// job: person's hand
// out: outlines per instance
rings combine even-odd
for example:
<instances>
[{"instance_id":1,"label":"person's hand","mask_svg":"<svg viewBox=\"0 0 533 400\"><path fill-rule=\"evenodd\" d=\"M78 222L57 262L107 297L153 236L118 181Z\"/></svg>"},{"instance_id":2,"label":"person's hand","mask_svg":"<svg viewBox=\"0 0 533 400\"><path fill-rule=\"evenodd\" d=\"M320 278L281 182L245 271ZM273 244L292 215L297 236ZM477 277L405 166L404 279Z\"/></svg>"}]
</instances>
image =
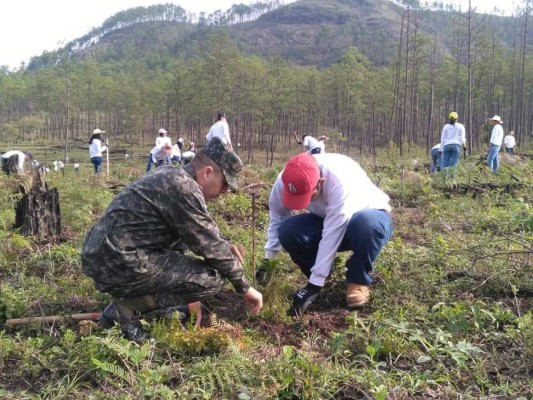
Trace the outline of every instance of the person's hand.
<instances>
[{"instance_id":1,"label":"person's hand","mask_svg":"<svg viewBox=\"0 0 533 400\"><path fill-rule=\"evenodd\" d=\"M243 294L243 298L246 304L249 311L253 314L257 314L262 309L263 303L263 298L262 294L252 287L251 287Z\"/></svg>"},{"instance_id":2,"label":"person's hand","mask_svg":"<svg viewBox=\"0 0 533 400\"><path fill-rule=\"evenodd\" d=\"M305 311L308 307L318 296L322 287L314 285L315 284L308 283L305 287L297 291L294 295L293 299L293 303L291 307L288 311L289 316L296 317L302 316Z\"/></svg>"},{"instance_id":3,"label":"person's hand","mask_svg":"<svg viewBox=\"0 0 533 400\"><path fill-rule=\"evenodd\" d=\"M255 275L256 280L259 285L263 286L267 286L271 279L272 275L272 273L269 259L263 258L260 263Z\"/></svg>"},{"instance_id":4,"label":"person's hand","mask_svg":"<svg viewBox=\"0 0 533 400\"><path fill-rule=\"evenodd\" d=\"M231 251L236 258L238 259L241 264L244 264L245 249L243 245L236 243L230 243L230 247Z\"/></svg>"}]
</instances>

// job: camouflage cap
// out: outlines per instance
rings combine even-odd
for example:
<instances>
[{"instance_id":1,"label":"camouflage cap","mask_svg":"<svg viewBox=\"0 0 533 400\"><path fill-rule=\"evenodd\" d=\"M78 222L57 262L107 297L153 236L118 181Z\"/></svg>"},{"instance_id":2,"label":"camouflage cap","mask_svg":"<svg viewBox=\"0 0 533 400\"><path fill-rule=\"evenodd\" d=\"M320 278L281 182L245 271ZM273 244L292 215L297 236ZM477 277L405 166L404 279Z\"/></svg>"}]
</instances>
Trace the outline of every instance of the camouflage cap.
<instances>
[{"instance_id":1,"label":"camouflage cap","mask_svg":"<svg viewBox=\"0 0 533 400\"><path fill-rule=\"evenodd\" d=\"M229 187L234 190L238 190L237 175L243 168L243 164L241 160L237 155L237 154L225 146L219 138L215 137L210 140L202 149L205 155L208 157L220 167L224 174Z\"/></svg>"}]
</instances>

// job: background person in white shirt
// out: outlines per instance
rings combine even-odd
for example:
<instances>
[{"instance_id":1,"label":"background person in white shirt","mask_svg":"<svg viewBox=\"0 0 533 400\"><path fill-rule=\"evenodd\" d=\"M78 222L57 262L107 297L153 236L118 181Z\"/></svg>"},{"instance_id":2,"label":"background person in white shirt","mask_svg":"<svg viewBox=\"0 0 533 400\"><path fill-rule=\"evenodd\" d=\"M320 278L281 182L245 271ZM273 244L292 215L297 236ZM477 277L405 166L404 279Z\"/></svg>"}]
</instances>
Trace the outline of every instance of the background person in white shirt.
<instances>
[{"instance_id":1,"label":"background person in white shirt","mask_svg":"<svg viewBox=\"0 0 533 400\"><path fill-rule=\"evenodd\" d=\"M438 145L433 146L430 153L432 162L431 163L430 169L430 173L439 172L441 163L442 156L441 143L436 144Z\"/></svg>"},{"instance_id":2,"label":"background person in white shirt","mask_svg":"<svg viewBox=\"0 0 533 400\"><path fill-rule=\"evenodd\" d=\"M212 125L206 137L208 143L212 138L217 137L221 140L223 144L232 150L232 146L229 129L229 126L226 119L226 114L223 112L219 112L217 115L217 122Z\"/></svg>"},{"instance_id":3,"label":"background person in white shirt","mask_svg":"<svg viewBox=\"0 0 533 400\"><path fill-rule=\"evenodd\" d=\"M284 248L308 279L308 285L296 292L290 314L299 316L317 296L331 272L337 251L353 251L346 265L347 292L346 301L349 308L359 307L369 302L373 263L392 234L393 225L390 213L389 196L374 185L361 167L349 157L334 153L311 155L307 153L302 153L289 160L275 182L269 198L269 215L268 240L265 246L266 253L261 268L270 263L266 260L273 258ZM310 212L293 216L290 211L306 209ZM258 277L263 272L260 267Z\"/></svg>"},{"instance_id":4,"label":"background person in white shirt","mask_svg":"<svg viewBox=\"0 0 533 400\"><path fill-rule=\"evenodd\" d=\"M160 147L155 146L152 150L151 153L152 154L153 162L154 163L156 164L156 168L162 166L166 164L166 161L170 156L172 152L172 147L169 143L165 143Z\"/></svg>"},{"instance_id":5,"label":"background person in white shirt","mask_svg":"<svg viewBox=\"0 0 533 400\"><path fill-rule=\"evenodd\" d=\"M171 142L171 138L167 136L167 132L164 128L160 128L158 134L160 135L156 139L155 143L155 147L150 151L146 172L150 172L154 163L154 152L159 151L163 146L167 145L172 146ZM166 159L162 161L164 162L170 163L170 157Z\"/></svg>"},{"instance_id":6,"label":"background person in white shirt","mask_svg":"<svg viewBox=\"0 0 533 400\"><path fill-rule=\"evenodd\" d=\"M24 172L24 162L29 159L33 159L32 153L28 152L24 152L16 150L12 150L2 154L2 171L8 175L12 173Z\"/></svg>"},{"instance_id":7,"label":"background person in white shirt","mask_svg":"<svg viewBox=\"0 0 533 400\"><path fill-rule=\"evenodd\" d=\"M508 154L512 156L514 155L514 148L516 144L516 141L514 135L514 131L510 130L508 133L504 138L503 143Z\"/></svg>"},{"instance_id":8,"label":"background person in white shirt","mask_svg":"<svg viewBox=\"0 0 533 400\"><path fill-rule=\"evenodd\" d=\"M106 132L97 128L94 130L92 135L89 141L89 145L90 159L93 165L95 173L97 175L101 173L102 156L102 152L106 151L108 147L106 146L102 146L102 141L101 134Z\"/></svg>"},{"instance_id":9,"label":"background person in white shirt","mask_svg":"<svg viewBox=\"0 0 533 400\"><path fill-rule=\"evenodd\" d=\"M302 135L302 140L298 140L298 144L303 144L303 145L307 151L311 154L317 154L321 153L324 148L325 150L325 143L322 141L320 141L313 137L307 134Z\"/></svg>"},{"instance_id":10,"label":"background person in white shirt","mask_svg":"<svg viewBox=\"0 0 533 400\"><path fill-rule=\"evenodd\" d=\"M491 168L491 172L498 174L499 169L499 152L501 148L503 140L504 134L502 124L503 122L500 116L496 115L490 119L490 122L493 126L490 139L488 152L487 159L487 165Z\"/></svg>"},{"instance_id":11,"label":"background person in white shirt","mask_svg":"<svg viewBox=\"0 0 533 400\"><path fill-rule=\"evenodd\" d=\"M441 135L441 148L442 152L441 165L441 170L446 170L449 168L453 168L457 166L461 152L461 146L466 146L466 139L465 128L463 124L457 122L458 116L457 112L450 112L449 117L449 122L443 127ZM456 171L452 170L452 174Z\"/></svg>"}]
</instances>

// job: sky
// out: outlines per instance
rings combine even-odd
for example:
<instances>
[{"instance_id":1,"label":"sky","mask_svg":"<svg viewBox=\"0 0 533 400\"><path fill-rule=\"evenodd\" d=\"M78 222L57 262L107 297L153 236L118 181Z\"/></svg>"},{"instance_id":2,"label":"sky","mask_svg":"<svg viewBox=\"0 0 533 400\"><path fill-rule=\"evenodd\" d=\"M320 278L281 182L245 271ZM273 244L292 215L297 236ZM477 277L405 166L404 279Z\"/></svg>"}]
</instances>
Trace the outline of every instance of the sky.
<instances>
[{"instance_id":1,"label":"sky","mask_svg":"<svg viewBox=\"0 0 533 400\"><path fill-rule=\"evenodd\" d=\"M175 1L161 0L29 0L3 0L0 15L0 66L8 66L11 70L19 68L22 61L27 63L31 57L40 55L45 51L52 51L59 48L64 44L89 32L92 28L99 27L108 18L120 11L135 7L171 3L178 4L186 10L196 14L203 11L208 14L219 9L225 11L233 4L243 3L248 4L254 3L258 0L181 0ZM477 7L478 12L490 12L496 7L509 11L512 10L513 0L472 0L473 7ZM468 0L452 0L457 4L462 3L464 9L468 7ZM286 4L295 0L285 0ZM451 1L442 0L445 4Z\"/></svg>"}]
</instances>

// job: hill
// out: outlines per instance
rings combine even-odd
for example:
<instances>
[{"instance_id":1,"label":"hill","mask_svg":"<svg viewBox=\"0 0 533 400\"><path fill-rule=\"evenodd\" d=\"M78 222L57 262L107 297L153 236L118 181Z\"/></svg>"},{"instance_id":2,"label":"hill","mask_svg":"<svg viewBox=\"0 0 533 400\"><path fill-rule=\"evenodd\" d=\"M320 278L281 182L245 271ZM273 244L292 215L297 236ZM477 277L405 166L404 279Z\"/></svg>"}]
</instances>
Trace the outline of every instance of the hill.
<instances>
[{"instance_id":1,"label":"hill","mask_svg":"<svg viewBox=\"0 0 533 400\"><path fill-rule=\"evenodd\" d=\"M197 55L207 37L214 29L225 29L239 49L245 53L268 58L278 56L301 65L327 66L339 60L348 47L355 47L376 65L387 65L395 54L400 37L408 19L419 34L439 38L441 53L446 54L455 46L453 30L461 30L462 23L455 13L441 10L405 9L388 0L302 0L266 10L255 19L245 22L242 13L236 8L193 22L181 7L168 4L127 10L110 17L102 26L67 44L61 51L66 51L74 57L94 57L97 61L122 60L168 56L190 58ZM503 42L509 48L513 46L514 28L513 19L509 17L479 16L475 19L478 26L490 26L494 39ZM28 68L33 69L54 64L54 54L46 53L32 59ZM410 36L416 32L411 29Z\"/></svg>"}]
</instances>

